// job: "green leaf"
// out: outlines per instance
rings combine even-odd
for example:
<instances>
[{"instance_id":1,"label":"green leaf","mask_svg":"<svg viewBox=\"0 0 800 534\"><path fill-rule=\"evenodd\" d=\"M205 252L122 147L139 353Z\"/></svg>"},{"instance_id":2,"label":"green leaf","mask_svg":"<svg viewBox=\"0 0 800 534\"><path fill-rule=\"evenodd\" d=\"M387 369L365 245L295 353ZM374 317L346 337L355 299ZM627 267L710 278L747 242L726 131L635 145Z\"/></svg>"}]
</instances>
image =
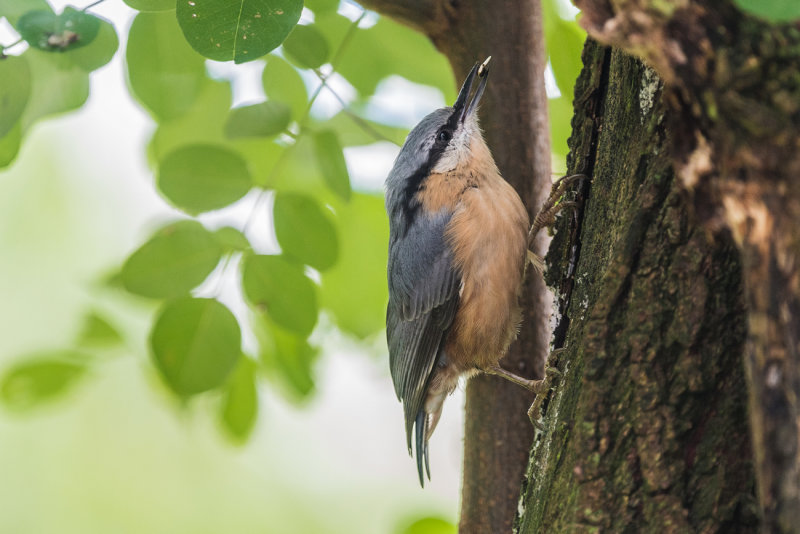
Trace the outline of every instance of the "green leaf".
<instances>
[{"instance_id":1,"label":"green leaf","mask_svg":"<svg viewBox=\"0 0 800 534\"><path fill-rule=\"evenodd\" d=\"M252 187L252 179L247 167L246 161L233 151L214 145L190 145L178 149L165 156L159 168L158 177L158 187L165 196L178 207L191 214L218 209L229 205L243 197Z\"/></svg>"},{"instance_id":2,"label":"green leaf","mask_svg":"<svg viewBox=\"0 0 800 534\"><path fill-rule=\"evenodd\" d=\"M290 121L290 109L285 103L269 101L261 103L232 109L225 124L224 129L225 136L230 139L245 137L263 137L274 136L285 130Z\"/></svg>"},{"instance_id":3,"label":"green leaf","mask_svg":"<svg viewBox=\"0 0 800 534\"><path fill-rule=\"evenodd\" d=\"M220 61L234 60L236 64L257 59L280 45L298 21L303 7L303 0L177 0L177 18L186 39L195 50L207 58Z\"/></svg>"},{"instance_id":4,"label":"green leaf","mask_svg":"<svg viewBox=\"0 0 800 534\"><path fill-rule=\"evenodd\" d=\"M18 410L30 409L52 400L65 393L86 373L85 365L79 362L86 359L85 355L71 351L57 351L34 356L28 360L17 364L7 371L0 383L0 393L4 402L8 407Z\"/></svg>"},{"instance_id":5,"label":"green leaf","mask_svg":"<svg viewBox=\"0 0 800 534\"><path fill-rule=\"evenodd\" d=\"M318 355L318 350L311 346L304 337L280 327L263 314L258 314L255 319L253 327L259 343L260 351L259 356L267 372L267 376L281 387L291 400L304 401L314 391L313 365Z\"/></svg>"},{"instance_id":6,"label":"green leaf","mask_svg":"<svg viewBox=\"0 0 800 534\"><path fill-rule=\"evenodd\" d=\"M90 45L81 48L69 50L66 54L72 61L76 65L87 71L93 71L107 64L114 56L119 46L119 41L115 30L112 24L100 18L100 27L97 36Z\"/></svg>"},{"instance_id":7,"label":"green leaf","mask_svg":"<svg viewBox=\"0 0 800 534\"><path fill-rule=\"evenodd\" d=\"M139 11L149 12L168 11L174 10L176 8L176 4L175 0L124 0L125 3L131 7Z\"/></svg>"},{"instance_id":8,"label":"green leaf","mask_svg":"<svg viewBox=\"0 0 800 534\"><path fill-rule=\"evenodd\" d=\"M211 233L206 230L199 222L186 220L177 222L159 230L143 245L128 258L123 267L121 275L123 286L130 292L148 297L159 298L179 296L186 293L201 283L214 269L219 262L224 250Z\"/></svg>"},{"instance_id":9,"label":"green leaf","mask_svg":"<svg viewBox=\"0 0 800 534\"><path fill-rule=\"evenodd\" d=\"M48 10L33 11L25 14L18 21L16 27L21 36L32 47L45 51L64 51L74 49L88 45L94 40L100 30L100 21L97 17L67 6L59 16Z\"/></svg>"},{"instance_id":10,"label":"green leaf","mask_svg":"<svg viewBox=\"0 0 800 534\"><path fill-rule=\"evenodd\" d=\"M204 59L192 50L181 36L173 12L139 13L134 20L129 33L126 55L129 81L134 94L149 111L160 121L180 116L190 108L199 94L205 75Z\"/></svg>"},{"instance_id":11,"label":"green leaf","mask_svg":"<svg viewBox=\"0 0 800 534\"><path fill-rule=\"evenodd\" d=\"M151 335L150 342L155 364L166 382L175 393L181 396L189 396L216 388L224 383L240 358L241 350L241 333L237 320L227 308L216 300L185 297L167 303L156 320Z\"/></svg>"},{"instance_id":12,"label":"green leaf","mask_svg":"<svg viewBox=\"0 0 800 534\"><path fill-rule=\"evenodd\" d=\"M281 256L249 255L244 258L242 281L244 293L248 300L259 308L264 310L280 326L303 337L310 334L317 320L317 303L316 290L312 281L305 276L302 266L289 262Z\"/></svg>"},{"instance_id":13,"label":"green leaf","mask_svg":"<svg viewBox=\"0 0 800 534\"><path fill-rule=\"evenodd\" d=\"M571 121L573 110L572 101L572 97L567 97L562 95L560 98L548 99L548 106L549 110L552 152L562 158L565 164L568 151L568 139L571 134ZM565 166L559 170L565 170Z\"/></svg>"},{"instance_id":14,"label":"green leaf","mask_svg":"<svg viewBox=\"0 0 800 534\"><path fill-rule=\"evenodd\" d=\"M189 145L210 143L230 148L246 159L250 173L256 185L264 186L285 147L261 138L239 138L232 140L223 137L224 124L229 115L231 100L230 82L217 81L206 78L200 94L194 104L181 116L161 123L154 134L149 146L149 157L155 164L163 161L164 157L177 148Z\"/></svg>"},{"instance_id":15,"label":"green leaf","mask_svg":"<svg viewBox=\"0 0 800 534\"><path fill-rule=\"evenodd\" d=\"M398 530L399 534L457 534L457 527L452 523L437 517L427 517L415 521L406 527Z\"/></svg>"},{"instance_id":16,"label":"green leaf","mask_svg":"<svg viewBox=\"0 0 800 534\"><path fill-rule=\"evenodd\" d=\"M78 343L82 345L94 345L104 346L117 345L122 342L122 337L116 328L96 312L92 311L84 318L84 324L78 339Z\"/></svg>"},{"instance_id":17,"label":"green leaf","mask_svg":"<svg viewBox=\"0 0 800 534\"><path fill-rule=\"evenodd\" d=\"M250 435L257 419L258 407L258 396L255 373L256 365L250 358L242 357L225 385L221 408L221 420L224 428L230 437L239 442L245 442Z\"/></svg>"},{"instance_id":18,"label":"green leaf","mask_svg":"<svg viewBox=\"0 0 800 534\"><path fill-rule=\"evenodd\" d=\"M773 22L789 22L800 18L800 4L795 0L734 0L734 3L742 10Z\"/></svg>"},{"instance_id":19,"label":"green leaf","mask_svg":"<svg viewBox=\"0 0 800 534\"><path fill-rule=\"evenodd\" d=\"M0 138L6 136L14 127L22 115L31 93L31 71L25 56L8 56L0 60L0 80L13 80L15 83L0 83Z\"/></svg>"},{"instance_id":20,"label":"green leaf","mask_svg":"<svg viewBox=\"0 0 800 534\"><path fill-rule=\"evenodd\" d=\"M431 41L423 34L393 21L387 17L381 17L375 25L366 29L359 29L354 32L348 50L353 51L369 51L369 53L346 53L341 55L335 67L338 73L342 75L364 96L372 95L380 81L392 75L399 75L413 82L436 87L443 91L447 102L452 103L456 95L456 86L451 67L444 55L437 51ZM352 23L349 19L334 13L320 15L315 18L315 25L336 48Z\"/></svg>"},{"instance_id":21,"label":"green leaf","mask_svg":"<svg viewBox=\"0 0 800 534\"><path fill-rule=\"evenodd\" d=\"M16 26L20 17L25 14L32 11L48 10L52 11L47 0L0 0L0 17L5 17L12 25Z\"/></svg>"},{"instance_id":22,"label":"green leaf","mask_svg":"<svg viewBox=\"0 0 800 534\"><path fill-rule=\"evenodd\" d=\"M277 168L272 174L270 181L266 184L269 188L281 191L289 191L300 192L311 195L318 199L327 194L331 198L335 198L333 194L329 193L318 166L315 157L312 137L308 135L301 135L292 146L286 148L286 153Z\"/></svg>"},{"instance_id":23,"label":"green leaf","mask_svg":"<svg viewBox=\"0 0 800 534\"><path fill-rule=\"evenodd\" d=\"M289 58L300 67L313 69L318 68L324 64L328 59L330 52L329 47L324 35L314 25L298 25L293 29L291 33L283 44L283 48Z\"/></svg>"},{"instance_id":24,"label":"green leaf","mask_svg":"<svg viewBox=\"0 0 800 534\"><path fill-rule=\"evenodd\" d=\"M165 156L177 148L184 146L202 143L222 144L226 142L222 132L224 124L228 116L232 99L230 83L226 81L220 81L203 78L201 90L193 105L180 116L161 122L151 140L149 147L150 154L155 163L163 160Z\"/></svg>"},{"instance_id":25,"label":"green leaf","mask_svg":"<svg viewBox=\"0 0 800 534\"><path fill-rule=\"evenodd\" d=\"M254 184L261 187L272 186L271 178L273 170L282 154L285 149L285 146L264 138L239 138L232 140L228 140L228 144L244 157L247 161Z\"/></svg>"},{"instance_id":26,"label":"green leaf","mask_svg":"<svg viewBox=\"0 0 800 534\"><path fill-rule=\"evenodd\" d=\"M267 56L267 62L262 75L262 81L265 93L270 100L282 102L289 105L293 117L298 120L302 117L306 110L309 96L305 84L296 69L280 57L273 55Z\"/></svg>"},{"instance_id":27,"label":"green leaf","mask_svg":"<svg viewBox=\"0 0 800 534\"><path fill-rule=\"evenodd\" d=\"M246 236L242 232L235 228L228 226L219 229L214 232L214 237L226 252L243 252L251 249L250 243Z\"/></svg>"},{"instance_id":28,"label":"green leaf","mask_svg":"<svg viewBox=\"0 0 800 534\"><path fill-rule=\"evenodd\" d=\"M580 27L575 20L566 20L560 16L556 5L559 0L546 0L542 3L544 18L544 25L546 49L556 82L563 97L568 99L571 104L574 91L574 86L582 67L582 52L586 38L586 33Z\"/></svg>"},{"instance_id":29,"label":"green leaf","mask_svg":"<svg viewBox=\"0 0 800 534\"><path fill-rule=\"evenodd\" d=\"M326 215L313 198L296 193L278 192L275 198L273 213L276 237L285 255L321 271L329 268L336 262L338 251L338 242L336 230L327 213Z\"/></svg>"},{"instance_id":30,"label":"green leaf","mask_svg":"<svg viewBox=\"0 0 800 534\"><path fill-rule=\"evenodd\" d=\"M0 169L1 169L11 164L15 159L20 147L21 141L21 125L18 121L11 131L5 136L0 139Z\"/></svg>"},{"instance_id":31,"label":"green leaf","mask_svg":"<svg viewBox=\"0 0 800 534\"><path fill-rule=\"evenodd\" d=\"M82 106L88 98L89 92L89 77L87 72L74 64L67 54L53 54L40 51L36 49L30 49L23 54L27 59L31 70L32 80L32 90L31 95L22 117L22 132L26 131L38 120L43 117L76 109Z\"/></svg>"},{"instance_id":32,"label":"green leaf","mask_svg":"<svg viewBox=\"0 0 800 534\"><path fill-rule=\"evenodd\" d=\"M316 14L326 13L331 12L335 12L338 8L339 4L339 0L305 0L305 7L309 8Z\"/></svg>"},{"instance_id":33,"label":"green leaf","mask_svg":"<svg viewBox=\"0 0 800 534\"><path fill-rule=\"evenodd\" d=\"M325 130L319 132L314 135L314 148L317 161L324 179L329 188L345 201L349 200L351 193L351 189L349 176L342 148L335 133L330 130Z\"/></svg>"},{"instance_id":34,"label":"green leaf","mask_svg":"<svg viewBox=\"0 0 800 534\"><path fill-rule=\"evenodd\" d=\"M321 305L331 313L338 327L363 339L385 328L385 313L388 294L386 279L386 271L389 230L382 197L356 193L347 205L336 206L338 227L341 235L347 237L340 242L339 259L332 268L322 273L322 281L320 293Z\"/></svg>"}]
</instances>

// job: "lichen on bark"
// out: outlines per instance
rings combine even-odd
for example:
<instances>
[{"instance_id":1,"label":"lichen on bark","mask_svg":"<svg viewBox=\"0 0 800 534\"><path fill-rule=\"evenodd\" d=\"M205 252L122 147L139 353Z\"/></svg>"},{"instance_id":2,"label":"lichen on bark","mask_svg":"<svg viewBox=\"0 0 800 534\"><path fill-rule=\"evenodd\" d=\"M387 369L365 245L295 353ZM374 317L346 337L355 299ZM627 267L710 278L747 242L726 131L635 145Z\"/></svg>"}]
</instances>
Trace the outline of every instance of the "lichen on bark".
<instances>
[{"instance_id":1,"label":"lichen on bark","mask_svg":"<svg viewBox=\"0 0 800 534\"><path fill-rule=\"evenodd\" d=\"M736 249L727 234L710 234L701 228L673 171L671 156L672 133L667 125L661 88L653 92L652 71L630 56L589 42L584 52L584 70L577 84L569 172L586 174L592 180L579 189L583 207L577 217L562 216L548 257L549 283L563 296L565 288L571 288L556 341L568 348L557 364L564 374L545 411L544 429L533 446L516 529L522 533L553 532L749 532L757 529L753 471L746 420L746 385L741 361L746 328L740 266ZM638 100L641 94L655 98L645 106Z\"/></svg>"}]
</instances>

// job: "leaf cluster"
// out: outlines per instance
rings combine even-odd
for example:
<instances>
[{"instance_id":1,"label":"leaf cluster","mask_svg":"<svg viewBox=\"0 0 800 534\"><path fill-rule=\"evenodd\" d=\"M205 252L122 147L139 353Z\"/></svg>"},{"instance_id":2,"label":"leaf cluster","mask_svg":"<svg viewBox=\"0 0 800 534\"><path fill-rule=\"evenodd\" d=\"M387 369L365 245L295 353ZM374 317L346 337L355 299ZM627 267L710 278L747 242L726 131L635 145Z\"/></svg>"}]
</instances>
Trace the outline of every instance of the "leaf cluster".
<instances>
[{"instance_id":1,"label":"leaf cluster","mask_svg":"<svg viewBox=\"0 0 800 534\"><path fill-rule=\"evenodd\" d=\"M363 340L383 330L386 298L385 268L388 231L381 195L352 188L345 149L380 142L402 144L406 131L375 110L373 98L383 79L398 75L416 83L436 87L452 102L455 86L448 63L425 37L386 18L355 14L330 0L214 0L124 0L138 12L127 33L123 55L130 94L157 124L146 148L158 192L181 215L154 230L122 263L112 281L118 288L156 305L149 337L150 360L162 383L182 402L203 394L215 397L222 426L238 442L247 439L257 418L260 377L265 377L291 399L304 400L314 391L314 365L320 349L314 335L323 314L338 329ZM68 7L56 14L45 0L0 0L0 13L22 37L0 49L0 169L12 164L26 133L37 120L81 108L89 96L89 75L109 62L119 50L119 28L86 8ZM99 359L85 341L98 338L122 347L123 334L98 312L91 311L74 348L33 355L9 370L0 384L0 392L8 405L22 408L40 405L77 385ZM550 49L551 63L562 97L551 99L555 152L565 156L572 83L577 76L582 35L575 23L558 16L553 0L546 1L546 34L568 44ZM232 81L209 75L210 62L262 64L262 101L232 106ZM314 103L322 93L330 93L342 108L331 117L319 112ZM349 84L355 96L346 98L331 85ZM223 287L236 286L234 299L224 296Z\"/></svg>"}]
</instances>

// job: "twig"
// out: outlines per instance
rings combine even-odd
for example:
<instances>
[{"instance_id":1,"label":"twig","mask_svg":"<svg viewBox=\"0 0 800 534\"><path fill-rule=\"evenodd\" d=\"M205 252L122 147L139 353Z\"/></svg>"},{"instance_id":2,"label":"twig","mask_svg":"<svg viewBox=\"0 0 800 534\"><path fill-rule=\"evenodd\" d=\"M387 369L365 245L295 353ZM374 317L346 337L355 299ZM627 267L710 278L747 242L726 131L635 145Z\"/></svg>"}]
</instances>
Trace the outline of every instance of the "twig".
<instances>
[{"instance_id":1,"label":"twig","mask_svg":"<svg viewBox=\"0 0 800 534\"><path fill-rule=\"evenodd\" d=\"M333 68L331 72L327 77L320 74L321 82L309 99L305 112L298 122L300 129L298 134L294 136L296 142L285 149L277 160L265 182L268 185L273 179L284 162L297 145L297 142L306 130L306 125L313 105L324 87L328 76L332 75L335 71L335 64L350 41L361 20L366 16L367 12L365 9L359 18L352 22L345 35L334 53L331 62ZM268 193L268 189L262 189L258 196L243 228L243 233L247 234L254 221L259 206L262 204Z\"/></svg>"},{"instance_id":2,"label":"twig","mask_svg":"<svg viewBox=\"0 0 800 534\"><path fill-rule=\"evenodd\" d=\"M349 43L358 28L358 26L368 13L365 9L361 14L349 27L345 35L334 53L330 63L333 68L331 75L335 70L342 53Z\"/></svg>"},{"instance_id":3,"label":"twig","mask_svg":"<svg viewBox=\"0 0 800 534\"><path fill-rule=\"evenodd\" d=\"M4 52L8 49L13 47L23 42L24 40L25 39L21 38L16 41L8 45L0 45L0 59L2 59L6 57Z\"/></svg>"},{"instance_id":4,"label":"twig","mask_svg":"<svg viewBox=\"0 0 800 534\"><path fill-rule=\"evenodd\" d=\"M80 11L85 12L90 9L106 1L104 0L98 0L94 2L85 7Z\"/></svg>"},{"instance_id":5,"label":"twig","mask_svg":"<svg viewBox=\"0 0 800 534\"><path fill-rule=\"evenodd\" d=\"M396 142L383 135L369 124L368 122L358 115L350 110L347 104L335 90L327 83L327 79L318 69L314 69L314 72L318 77L322 83L322 85L328 89L342 106L344 113L349 117L368 134L380 141L387 141L397 145Z\"/></svg>"}]
</instances>

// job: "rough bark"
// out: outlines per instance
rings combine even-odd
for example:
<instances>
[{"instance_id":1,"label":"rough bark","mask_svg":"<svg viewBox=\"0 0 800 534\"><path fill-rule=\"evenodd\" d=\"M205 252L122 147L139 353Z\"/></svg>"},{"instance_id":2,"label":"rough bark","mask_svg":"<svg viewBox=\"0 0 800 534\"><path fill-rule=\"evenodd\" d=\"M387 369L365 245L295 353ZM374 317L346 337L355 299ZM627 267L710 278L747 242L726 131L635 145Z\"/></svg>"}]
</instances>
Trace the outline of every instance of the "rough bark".
<instances>
[{"instance_id":1,"label":"rough bark","mask_svg":"<svg viewBox=\"0 0 800 534\"><path fill-rule=\"evenodd\" d=\"M800 532L800 278L797 265L800 258L800 40L800 24L771 25L740 13L727 1L661 2L637 0L613 3L582 2L587 30L594 36L636 54L652 64L665 79L669 123L677 139L670 151L683 186L690 191L703 225L707 230L729 229L741 252L747 309L747 338L744 358L749 388L749 415L764 531L776 532Z\"/></svg>"},{"instance_id":2,"label":"rough bark","mask_svg":"<svg viewBox=\"0 0 800 534\"><path fill-rule=\"evenodd\" d=\"M529 210L531 221L549 191L551 180L549 135L544 77L545 63L540 2L460 0L416 1L412 10L405 1L367 0L364 4L422 30L449 59L457 79L462 80L476 61L492 56L490 80L481 104L480 117L485 136L503 176L516 188ZM471 534L507 532L511 530L533 434L526 412L533 398L528 392L497 377L479 376L469 381L467 389L465 448L460 531ZM524 294L524 325L519 337L502 363L508 369L530 378L540 378L549 342L550 297L540 276L529 276ZM541 237L534 247L541 255L546 251L546 239Z\"/></svg>"},{"instance_id":3,"label":"rough bark","mask_svg":"<svg viewBox=\"0 0 800 534\"><path fill-rule=\"evenodd\" d=\"M704 231L674 174L671 155L675 137L668 123L661 82L656 73L631 57L589 41L584 52L585 67L576 87L569 171L592 177L575 191L580 205L576 215L562 218L548 256L549 280L563 300L555 342L568 348L557 363L564 376L547 406L544 429L533 448L517 526L519 532L749 532L757 527L750 446L746 424L746 385L741 361L746 328L738 252L729 236Z\"/></svg>"}]
</instances>

